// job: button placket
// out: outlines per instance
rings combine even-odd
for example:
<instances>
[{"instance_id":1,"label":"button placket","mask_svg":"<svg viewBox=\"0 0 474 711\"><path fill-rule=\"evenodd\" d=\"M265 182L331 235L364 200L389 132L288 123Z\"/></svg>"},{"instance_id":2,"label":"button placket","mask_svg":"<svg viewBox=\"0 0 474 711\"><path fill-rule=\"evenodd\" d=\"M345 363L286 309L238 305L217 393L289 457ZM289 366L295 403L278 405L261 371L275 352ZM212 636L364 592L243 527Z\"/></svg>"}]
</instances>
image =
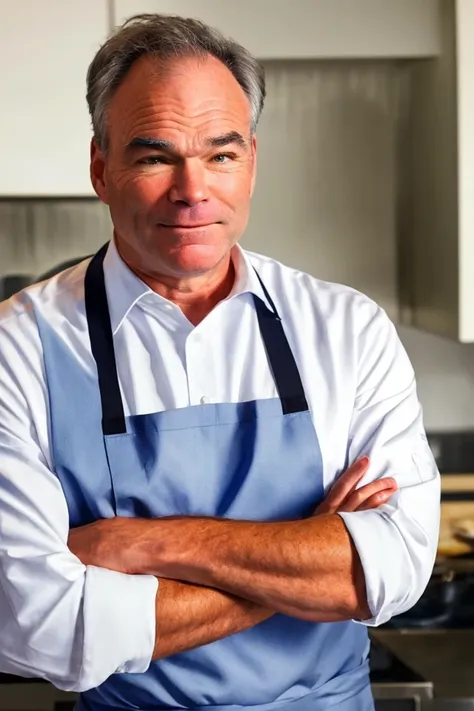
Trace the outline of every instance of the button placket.
<instances>
[{"instance_id":1,"label":"button placket","mask_svg":"<svg viewBox=\"0 0 474 711\"><path fill-rule=\"evenodd\" d=\"M210 379L212 376L212 368L209 368L209 357L207 343L202 333L197 333L194 331L188 337L186 343L186 368L188 381L189 399L190 405L202 405L211 403L213 388Z\"/></svg>"}]
</instances>

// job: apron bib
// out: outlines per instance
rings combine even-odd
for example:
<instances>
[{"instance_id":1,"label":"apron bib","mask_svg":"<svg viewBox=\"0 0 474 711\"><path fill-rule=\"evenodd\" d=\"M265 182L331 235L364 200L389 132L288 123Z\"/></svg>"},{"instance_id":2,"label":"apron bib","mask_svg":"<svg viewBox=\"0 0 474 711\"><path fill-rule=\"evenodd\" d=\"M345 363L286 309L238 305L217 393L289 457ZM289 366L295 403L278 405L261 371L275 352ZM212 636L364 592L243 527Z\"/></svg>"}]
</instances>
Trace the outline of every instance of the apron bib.
<instances>
[{"instance_id":1,"label":"apron bib","mask_svg":"<svg viewBox=\"0 0 474 711\"><path fill-rule=\"evenodd\" d=\"M84 373L79 362L38 312L37 317L43 346L50 402L53 458L68 504L71 528L111 516L160 517L174 515L198 515L261 521L292 520L309 516L323 496L322 456L299 372L274 304L262 283L269 306L257 296L253 297L259 327L279 397L239 403L205 404L150 414L125 417L119 385L103 270L106 244L89 263L85 279L85 307L93 357L97 365L97 377ZM279 614L253 628L199 648L156 661L142 674L114 674L99 687L81 694L78 710L101 711L108 709L197 709L217 711L246 707L250 710L284 709L290 711L374 711L368 676L368 637L366 627L351 622L314 624Z\"/></svg>"}]
</instances>

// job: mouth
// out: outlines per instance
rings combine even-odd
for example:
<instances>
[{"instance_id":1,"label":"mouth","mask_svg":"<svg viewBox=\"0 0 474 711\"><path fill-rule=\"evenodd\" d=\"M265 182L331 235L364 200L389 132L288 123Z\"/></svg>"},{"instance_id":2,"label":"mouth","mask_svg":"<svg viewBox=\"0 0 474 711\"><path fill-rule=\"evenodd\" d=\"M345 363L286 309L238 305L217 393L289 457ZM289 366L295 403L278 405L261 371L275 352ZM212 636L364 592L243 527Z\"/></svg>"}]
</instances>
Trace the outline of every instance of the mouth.
<instances>
[{"instance_id":1,"label":"mouth","mask_svg":"<svg viewBox=\"0 0 474 711\"><path fill-rule=\"evenodd\" d=\"M209 227L217 223L208 223L190 224L186 225L182 224L166 224L162 223L158 226L167 229L186 231L190 231L194 230L203 229Z\"/></svg>"}]
</instances>

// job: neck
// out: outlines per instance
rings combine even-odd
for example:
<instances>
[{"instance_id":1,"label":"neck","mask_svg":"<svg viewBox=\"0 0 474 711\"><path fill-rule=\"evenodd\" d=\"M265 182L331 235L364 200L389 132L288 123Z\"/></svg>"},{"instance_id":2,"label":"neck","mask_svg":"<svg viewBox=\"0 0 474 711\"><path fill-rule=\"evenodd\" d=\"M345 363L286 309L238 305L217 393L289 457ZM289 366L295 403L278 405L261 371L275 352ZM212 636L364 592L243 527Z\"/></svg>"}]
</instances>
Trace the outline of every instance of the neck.
<instances>
[{"instance_id":1,"label":"neck","mask_svg":"<svg viewBox=\"0 0 474 711\"><path fill-rule=\"evenodd\" d=\"M212 270L204 274L184 279L180 279L143 272L126 262L130 269L153 291L178 306L190 322L196 327L212 310L218 303L227 297L233 286L235 278L235 271L230 253Z\"/></svg>"}]
</instances>

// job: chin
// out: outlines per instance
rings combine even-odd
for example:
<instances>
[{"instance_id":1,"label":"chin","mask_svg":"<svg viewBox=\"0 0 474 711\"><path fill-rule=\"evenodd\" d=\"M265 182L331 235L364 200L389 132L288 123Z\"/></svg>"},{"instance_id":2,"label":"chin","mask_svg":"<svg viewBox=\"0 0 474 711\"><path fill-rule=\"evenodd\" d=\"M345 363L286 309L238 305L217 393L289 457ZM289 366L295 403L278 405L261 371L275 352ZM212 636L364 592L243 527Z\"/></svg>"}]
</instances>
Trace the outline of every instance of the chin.
<instances>
[{"instance_id":1,"label":"chin","mask_svg":"<svg viewBox=\"0 0 474 711\"><path fill-rule=\"evenodd\" d=\"M226 247L213 245L188 245L182 247L170 254L167 260L169 264L182 274L192 275L205 273L214 269L228 253L231 249Z\"/></svg>"}]
</instances>

